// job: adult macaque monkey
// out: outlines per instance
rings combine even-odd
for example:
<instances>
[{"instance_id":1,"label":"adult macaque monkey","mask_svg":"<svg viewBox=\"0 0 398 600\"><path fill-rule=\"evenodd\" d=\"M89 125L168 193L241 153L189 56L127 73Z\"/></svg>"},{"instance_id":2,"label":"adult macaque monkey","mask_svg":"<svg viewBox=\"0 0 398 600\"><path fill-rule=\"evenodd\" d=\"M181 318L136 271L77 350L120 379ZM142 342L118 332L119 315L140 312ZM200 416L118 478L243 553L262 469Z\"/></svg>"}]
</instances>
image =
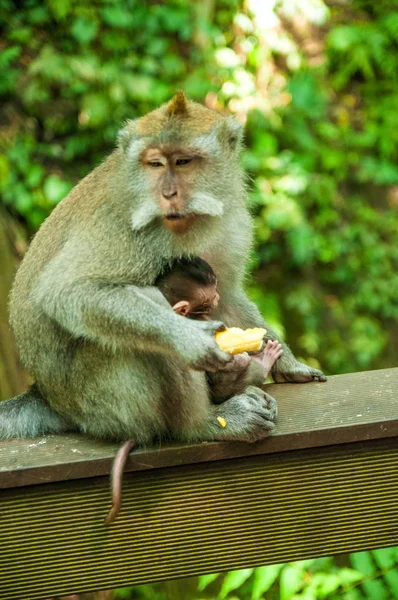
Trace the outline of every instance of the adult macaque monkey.
<instances>
[{"instance_id":1,"label":"adult macaque monkey","mask_svg":"<svg viewBox=\"0 0 398 600\"><path fill-rule=\"evenodd\" d=\"M218 348L212 335L224 325L244 328L265 325L257 309L246 297L242 288L246 259L251 245L251 221L246 205L247 196L244 176L240 167L241 127L232 119L188 100L181 91L167 104L135 121L130 121L119 134L118 148L58 205L36 235L17 274L11 297L11 321L23 363L36 381L31 390L0 405L0 438L29 437L75 429L100 437L144 442L167 437L179 440L241 440L253 442L268 435L276 415L275 400L254 385L217 406L210 403L205 371L215 372L232 359ZM165 264L180 256L202 256L216 271L221 300L217 309L217 321L192 321L174 313L162 293L152 285ZM273 371L277 381L307 381L324 378L322 373L297 362L286 346ZM220 427L216 416L224 418L228 426Z\"/></svg>"}]
</instances>

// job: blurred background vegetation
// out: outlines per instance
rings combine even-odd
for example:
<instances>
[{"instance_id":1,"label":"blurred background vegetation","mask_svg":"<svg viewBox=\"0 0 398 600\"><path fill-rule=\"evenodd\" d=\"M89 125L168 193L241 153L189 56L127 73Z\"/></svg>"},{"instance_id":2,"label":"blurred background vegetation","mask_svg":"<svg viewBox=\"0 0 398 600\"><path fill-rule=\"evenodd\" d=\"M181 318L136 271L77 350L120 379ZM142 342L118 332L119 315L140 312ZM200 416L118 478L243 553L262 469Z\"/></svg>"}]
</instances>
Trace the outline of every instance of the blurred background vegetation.
<instances>
[{"instance_id":1,"label":"blurred background vegetation","mask_svg":"<svg viewBox=\"0 0 398 600\"><path fill-rule=\"evenodd\" d=\"M25 388L27 379L18 362L7 322L7 298L12 279L31 235L68 191L112 150L117 131L124 119L138 117L167 100L181 87L190 97L221 111L229 111L247 126L247 148L242 159L250 176L252 209L256 225L256 244L251 263L252 278L247 288L267 319L287 340L298 357L330 374L394 366L398 356L398 160L398 14L394 0L194 0L146 0L0 0L0 262L0 398L8 397ZM184 586L192 591L190 598L318 598L354 600L398 598L397 553L392 550L358 554L344 567L328 559L233 573ZM119 598L164 598L167 591L149 586L119 593Z\"/></svg>"}]
</instances>

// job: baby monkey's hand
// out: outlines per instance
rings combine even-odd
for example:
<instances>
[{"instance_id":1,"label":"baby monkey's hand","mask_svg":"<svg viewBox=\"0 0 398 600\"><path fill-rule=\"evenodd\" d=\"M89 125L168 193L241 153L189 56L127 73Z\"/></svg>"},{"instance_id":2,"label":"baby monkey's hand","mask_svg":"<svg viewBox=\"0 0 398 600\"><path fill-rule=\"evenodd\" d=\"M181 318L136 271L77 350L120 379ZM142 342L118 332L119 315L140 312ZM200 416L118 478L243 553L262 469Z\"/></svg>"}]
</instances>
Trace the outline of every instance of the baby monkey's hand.
<instances>
[{"instance_id":1,"label":"baby monkey's hand","mask_svg":"<svg viewBox=\"0 0 398 600\"><path fill-rule=\"evenodd\" d=\"M269 376L270 371L276 360L282 356L283 352L282 346L280 342L276 340L268 340L263 350L258 354L252 356L251 359L257 362L263 366L264 370L264 380Z\"/></svg>"}]
</instances>

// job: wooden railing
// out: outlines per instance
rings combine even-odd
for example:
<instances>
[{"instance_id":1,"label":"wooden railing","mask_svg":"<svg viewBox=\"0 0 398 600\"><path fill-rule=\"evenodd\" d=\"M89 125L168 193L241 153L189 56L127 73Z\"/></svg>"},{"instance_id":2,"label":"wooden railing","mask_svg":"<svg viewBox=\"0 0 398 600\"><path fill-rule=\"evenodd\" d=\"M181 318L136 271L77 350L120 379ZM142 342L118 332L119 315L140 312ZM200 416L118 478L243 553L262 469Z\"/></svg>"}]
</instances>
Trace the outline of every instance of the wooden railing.
<instances>
[{"instance_id":1,"label":"wooden railing","mask_svg":"<svg viewBox=\"0 0 398 600\"><path fill-rule=\"evenodd\" d=\"M0 598L31 600L213 572L389 546L398 545L398 369L383 370L330 377L327 383L273 385L266 388L278 399L280 417L275 433L263 442L252 445L233 443L209 443L167 446L136 450L128 459L123 493L124 502L120 518L109 527L103 523L110 504L109 473L117 446L75 435L46 437L41 439L0 442L0 477L1 499L0 522Z\"/></svg>"}]
</instances>

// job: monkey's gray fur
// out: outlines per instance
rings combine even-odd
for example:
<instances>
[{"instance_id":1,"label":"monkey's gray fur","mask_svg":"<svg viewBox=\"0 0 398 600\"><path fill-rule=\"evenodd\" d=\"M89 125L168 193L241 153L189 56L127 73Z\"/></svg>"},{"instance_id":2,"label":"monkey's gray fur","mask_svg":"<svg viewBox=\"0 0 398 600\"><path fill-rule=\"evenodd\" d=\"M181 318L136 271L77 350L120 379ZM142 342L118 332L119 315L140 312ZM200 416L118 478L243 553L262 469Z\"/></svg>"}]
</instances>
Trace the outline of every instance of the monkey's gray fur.
<instances>
[{"instance_id":1,"label":"monkey's gray fur","mask_svg":"<svg viewBox=\"0 0 398 600\"><path fill-rule=\"evenodd\" d=\"M247 197L245 182L238 158L242 135L239 126L231 119L180 98L137 121L128 123L119 136L119 146L107 160L84 178L55 209L36 235L17 273L10 303L11 322L23 364L34 378L36 386L24 394L0 404L0 438L34 436L74 429L98 437L147 443L156 438L187 440L231 439L255 441L266 436L273 427L276 414L275 400L258 388L251 385L216 407L210 401L205 371L216 371L227 363L230 357L220 350L213 340L214 332L222 325L243 327L266 326L255 305L249 302L242 289L246 262L252 241L252 224L246 205ZM200 150L204 167L196 173L185 204L187 213L201 215L186 233L176 234L163 227L161 209L139 160L144 148L163 145ZM180 256L200 256L209 262L217 274L221 300L216 314L219 321L197 322L174 314L167 301L153 283L165 264ZM274 370L278 379L293 381L311 380L323 374L297 362L285 345L284 354ZM225 417L227 428L219 427L217 416Z\"/></svg>"}]
</instances>

